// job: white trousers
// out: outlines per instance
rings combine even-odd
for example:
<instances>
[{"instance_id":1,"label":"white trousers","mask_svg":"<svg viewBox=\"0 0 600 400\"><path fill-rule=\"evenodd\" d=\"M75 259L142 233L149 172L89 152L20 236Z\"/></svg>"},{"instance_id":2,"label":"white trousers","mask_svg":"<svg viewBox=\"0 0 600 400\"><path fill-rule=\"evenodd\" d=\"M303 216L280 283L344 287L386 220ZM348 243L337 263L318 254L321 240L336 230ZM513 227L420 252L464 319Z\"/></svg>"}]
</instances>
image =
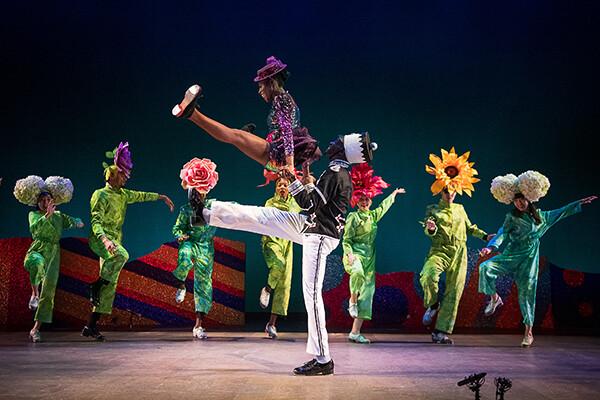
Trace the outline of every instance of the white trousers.
<instances>
[{"instance_id":1,"label":"white trousers","mask_svg":"<svg viewBox=\"0 0 600 400\"><path fill-rule=\"evenodd\" d=\"M308 330L307 353L329 358L328 335L326 329L325 309L322 297L322 289L326 266L326 257L339 245L339 239L316 234L301 234L304 224L307 217L301 214L287 212L271 207L264 207L250 206L214 201L212 201L210 210L205 210L204 214L209 224L216 227L245 231L282 238L303 245L302 274L302 286L305 305L308 316Z\"/></svg>"}]
</instances>

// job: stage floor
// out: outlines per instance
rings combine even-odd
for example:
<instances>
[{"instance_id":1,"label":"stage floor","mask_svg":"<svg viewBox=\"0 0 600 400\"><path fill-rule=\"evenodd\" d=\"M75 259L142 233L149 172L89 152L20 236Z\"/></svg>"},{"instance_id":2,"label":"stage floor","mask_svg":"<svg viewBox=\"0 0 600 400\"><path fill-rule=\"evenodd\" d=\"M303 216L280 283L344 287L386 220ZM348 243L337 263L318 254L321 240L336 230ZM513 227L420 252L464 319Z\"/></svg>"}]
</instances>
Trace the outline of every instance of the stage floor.
<instances>
[{"instance_id":1,"label":"stage floor","mask_svg":"<svg viewBox=\"0 0 600 400\"><path fill-rule=\"evenodd\" d=\"M209 338L203 341L191 338L191 331L117 332L106 331L107 342L101 343L90 341L73 332L42 332L43 343L29 343L26 333L0 332L0 398L105 399L142 399L184 398L213 399L388 399L392 398L423 399L473 399L474 395L466 386L458 387L456 383L471 373L487 372L486 382L481 390L482 399L495 399L494 377L505 377L512 380L512 388L505 394L505 399L600 399L600 339L595 337L555 336L537 336L533 347L526 349L518 347L522 337L515 335L454 335L455 346L433 345L427 335L369 334L374 343L361 345L348 342L346 334L330 334L330 346L335 365L335 374L331 376L302 377L293 375L292 369L310 359L305 352L306 333L281 333L279 340L269 340L264 333L248 332L208 332Z\"/></svg>"}]
</instances>

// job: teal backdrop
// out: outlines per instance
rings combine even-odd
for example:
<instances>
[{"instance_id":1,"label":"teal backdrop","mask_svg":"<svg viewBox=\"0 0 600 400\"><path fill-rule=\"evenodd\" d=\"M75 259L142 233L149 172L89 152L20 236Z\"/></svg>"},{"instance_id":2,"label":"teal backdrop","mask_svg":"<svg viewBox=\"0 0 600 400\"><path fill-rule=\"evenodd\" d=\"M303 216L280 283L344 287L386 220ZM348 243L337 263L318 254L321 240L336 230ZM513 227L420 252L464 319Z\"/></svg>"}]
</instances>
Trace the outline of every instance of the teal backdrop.
<instances>
[{"instance_id":1,"label":"teal backdrop","mask_svg":"<svg viewBox=\"0 0 600 400\"><path fill-rule=\"evenodd\" d=\"M264 182L261 167L228 144L218 143L190 122L173 118L170 111L191 84L200 83L204 93L199 106L208 116L235 128L253 121L264 138L269 107L258 95L253 76L271 54L287 63L292 74L286 86L301 109L302 121L325 148L337 135L368 130L379 146L373 161L374 171L393 186L407 189L379 225L377 272L419 271L430 244L419 223L427 205L438 200L428 190L434 179L425 170L429 155L454 146L459 154L470 150L481 180L472 197L459 197L473 221L489 233L498 229L510 207L496 202L489 192L489 182L497 175L535 169L549 176L552 187L538 205L547 210L599 192L597 137L600 125L599 2L578 0L566 2L541 0L490 2L461 0L449 1L332 2L328 1L202 1L86 2L69 0L60 2L12 2L3 6L0 28L3 60L0 177L0 238L28 236L27 209L11 195L16 180L31 174L68 176L75 186L74 199L59 209L86 222L85 231L69 230L65 235L86 237L89 226L89 200L93 191L103 185L102 166L105 151L111 150L121 141L129 141L134 167L127 188L165 193L179 206L187 200L178 177L181 166L193 157L208 157L217 163L220 179L211 197L261 206L274 193L274 186L256 187ZM600 201L552 229L542 240L541 254L558 266L589 272L600 272L594 247L599 241ZM130 205L124 229L125 245L133 259L151 252L172 239L171 228L177 217L161 202ZM257 296L267 277L258 235L220 230L217 235L247 243L246 311L259 311ZM303 311L300 287L300 247L296 247L296 263L290 311ZM311 167L318 175L326 166L325 158ZM482 241L469 239L469 247L482 247Z\"/></svg>"}]
</instances>

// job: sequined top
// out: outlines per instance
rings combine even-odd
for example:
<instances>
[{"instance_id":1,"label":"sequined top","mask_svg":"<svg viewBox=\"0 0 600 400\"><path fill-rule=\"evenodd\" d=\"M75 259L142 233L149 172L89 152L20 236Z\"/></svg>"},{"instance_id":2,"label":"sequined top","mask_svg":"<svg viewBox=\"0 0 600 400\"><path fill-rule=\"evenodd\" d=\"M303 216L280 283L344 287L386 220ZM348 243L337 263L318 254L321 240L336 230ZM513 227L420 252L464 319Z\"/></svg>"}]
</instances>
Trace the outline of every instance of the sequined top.
<instances>
[{"instance_id":1,"label":"sequined top","mask_svg":"<svg viewBox=\"0 0 600 400\"><path fill-rule=\"evenodd\" d=\"M273 99L271 110L267 118L267 124L273 135L273 140L276 140L281 134L283 138L285 156L294 156L293 128L300 128L300 112L292 97L288 92L284 92Z\"/></svg>"}]
</instances>

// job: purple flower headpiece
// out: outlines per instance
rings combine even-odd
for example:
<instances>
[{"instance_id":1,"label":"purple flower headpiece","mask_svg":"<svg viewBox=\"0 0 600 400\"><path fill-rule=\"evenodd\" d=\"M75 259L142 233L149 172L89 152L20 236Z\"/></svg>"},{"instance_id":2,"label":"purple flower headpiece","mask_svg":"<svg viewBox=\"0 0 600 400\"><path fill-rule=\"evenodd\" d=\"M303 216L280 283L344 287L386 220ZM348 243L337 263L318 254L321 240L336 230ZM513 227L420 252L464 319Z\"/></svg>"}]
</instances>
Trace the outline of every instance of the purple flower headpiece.
<instances>
[{"instance_id":1,"label":"purple flower headpiece","mask_svg":"<svg viewBox=\"0 0 600 400\"><path fill-rule=\"evenodd\" d=\"M128 142L124 144L121 142L114 152L114 164L120 172L124 173L127 178L129 178L132 165L130 154L128 147L129 146Z\"/></svg>"},{"instance_id":2,"label":"purple flower headpiece","mask_svg":"<svg viewBox=\"0 0 600 400\"><path fill-rule=\"evenodd\" d=\"M278 60L274 56L270 56L266 61L266 65L257 71L257 75L254 79L255 83L266 79L276 74L284 69L287 65Z\"/></svg>"}]
</instances>

